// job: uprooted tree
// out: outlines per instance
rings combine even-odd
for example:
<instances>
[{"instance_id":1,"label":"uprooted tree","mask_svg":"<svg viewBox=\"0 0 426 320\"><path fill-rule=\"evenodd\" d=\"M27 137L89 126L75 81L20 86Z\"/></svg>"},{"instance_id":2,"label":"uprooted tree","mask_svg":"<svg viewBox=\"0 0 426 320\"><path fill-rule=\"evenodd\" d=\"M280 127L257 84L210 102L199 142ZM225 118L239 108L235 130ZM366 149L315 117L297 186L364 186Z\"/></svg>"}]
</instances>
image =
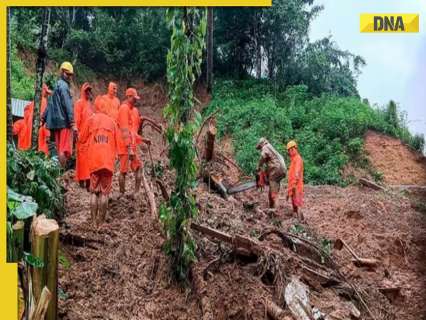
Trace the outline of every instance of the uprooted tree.
<instances>
[{"instance_id":1,"label":"uprooted tree","mask_svg":"<svg viewBox=\"0 0 426 320\"><path fill-rule=\"evenodd\" d=\"M163 223L167 238L164 250L172 257L173 272L177 279L183 281L187 279L191 263L195 261L195 243L189 232L189 220L197 215L197 209L195 199L192 192L195 185L197 169L196 162L196 150L193 137L200 123L200 115L193 110L194 100L193 86L201 71L202 54L205 46L206 20L206 9L191 8L177 9L167 10L167 19L169 26L172 30L171 41L171 47L167 56L167 76L169 87L169 103L165 110L165 116L168 120L168 128L166 134L169 145L169 153L170 165L176 172L175 188L168 202L163 204L160 209L160 219Z\"/></svg>"}]
</instances>

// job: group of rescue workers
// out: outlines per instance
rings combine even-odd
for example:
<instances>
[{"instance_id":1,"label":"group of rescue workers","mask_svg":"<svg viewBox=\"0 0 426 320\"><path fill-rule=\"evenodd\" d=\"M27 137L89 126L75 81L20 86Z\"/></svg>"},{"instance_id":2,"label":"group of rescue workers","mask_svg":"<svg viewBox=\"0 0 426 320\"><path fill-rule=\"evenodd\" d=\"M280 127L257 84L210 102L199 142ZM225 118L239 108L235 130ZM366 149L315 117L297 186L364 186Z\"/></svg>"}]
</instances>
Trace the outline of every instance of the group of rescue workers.
<instances>
[{"instance_id":1,"label":"group of rescue workers","mask_svg":"<svg viewBox=\"0 0 426 320\"><path fill-rule=\"evenodd\" d=\"M73 153L73 146L75 141L76 157L75 181L91 192L90 209L92 221L97 226L105 220L108 204L108 198L112 188L112 181L117 155L119 162L119 188L121 194L125 194L126 176L129 169L135 174L135 194L140 191L142 162L140 156L140 145L145 144L150 147L151 141L141 136L142 127L145 122L162 135L163 127L151 119L140 115L136 105L140 97L135 88L126 88L125 99L121 104L117 96L118 89L117 84L110 82L106 94L98 96L93 100L92 86L86 82L81 87L79 99L73 104L70 89L70 83L74 74L73 67L70 62L64 62L60 67L60 75L53 92L43 83L40 111L40 127L38 137L38 149L47 156L56 157L63 168L67 168L67 163ZM258 169L266 178L269 185L269 205L271 209L276 207L281 181L286 175L286 166L283 158L265 138L261 138L257 146L261 153ZM303 161L293 140L286 145L291 161L288 176L287 200L291 198L294 212L298 214L303 202ZM18 136L18 149L27 150L31 148L31 143L34 108L34 102L30 102L24 109L24 118L13 123L13 134Z\"/></svg>"}]
</instances>

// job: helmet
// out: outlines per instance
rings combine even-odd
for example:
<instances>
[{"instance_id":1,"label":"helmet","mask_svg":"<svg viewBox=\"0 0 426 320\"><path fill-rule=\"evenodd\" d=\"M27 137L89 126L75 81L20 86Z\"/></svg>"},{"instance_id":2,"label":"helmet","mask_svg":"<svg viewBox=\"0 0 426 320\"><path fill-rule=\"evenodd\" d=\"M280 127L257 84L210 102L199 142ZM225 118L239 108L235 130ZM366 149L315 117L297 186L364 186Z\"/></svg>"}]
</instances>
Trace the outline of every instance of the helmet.
<instances>
[{"instance_id":1,"label":"helmet","mask_svg":"<svg viewBox=\"0 0 426 320\"><path fill-rule=\"evenodd\" d=\"M292 149L290 148L296 147L297 149L297 145L295 141L293 140L292 140L288 142L287 145L287 150Z\"/></svg>"},{"instance_id":2,"label":"helmet","mask_svg":"<svg viewBox=\"0 0 426 320\"><path fill-rule=\"evenodd\" d=\"M71 74L75 73L73 71L73 67L71 63L66 61L67 62L63 62L60 67L60 70L63 70L70 74Z\"/></svg>"},{"instance_id":3,"label":"helmet","mask_svg":"<svg viewBox=\"0 0 426 320\"><path fill-rule=\"evenodd\" d=\"M133 97L138 100L140 99L140 97L137 92L136 89L132 88L128 88L125 93L126 97Z\"/></svg>"}]
</instances>

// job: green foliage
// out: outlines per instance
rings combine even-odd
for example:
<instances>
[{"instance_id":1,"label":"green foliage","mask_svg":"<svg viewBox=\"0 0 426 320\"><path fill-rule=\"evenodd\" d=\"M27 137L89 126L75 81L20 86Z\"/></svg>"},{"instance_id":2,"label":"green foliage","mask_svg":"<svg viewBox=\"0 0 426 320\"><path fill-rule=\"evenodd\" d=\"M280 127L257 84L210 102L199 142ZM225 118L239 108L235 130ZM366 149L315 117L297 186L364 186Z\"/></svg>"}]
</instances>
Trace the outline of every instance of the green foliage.
<instances>
[{"instance_id":1,"label":"green foliage","mask_svg":"<svg viewBox=\"0 0 426 320\"><path fill-rule=\"evenodd\" d=\"M285 144L290 139L295 139L299 144L299 149L304 160L305 181L312 184L330 184L345 185L350 182L342 179L341 170L350 160L356 164L365 166L365 158L363 150L363 136L368 129L373 129L399 138L414 147L421 148L424 144L421 136L412 136L406 127L402 116L398 114L399 128L389 122L385 110L373 108L356 97L341 97L332 95L312 96L307 86L293 86L281 91L264 81L244 80L239 81L221 80L217 82L213 98L206 111L206 115L220 108L217 125L219 137L232 136L237 161L243 170L248 174L252 173L258 160L259 156L255 146L260 137L265 136L276 148L286 156Z\"/></svg>"},{"instance_id":2,"label":"green foliage","mask_svg":"<svg viewBox=\"0 0 426 320\"><path fill-rule=\"evenodd\" d=\"M62 214L64 210L64 205L62 191L57 179L62 174L58 163L50 159L48 159L41 153L33 151L20 151L15 149L12 145L8 145L7 154L7 185L19 193L31 196L35 200L38 205L37 213L43 213L51 217Z\"/></svg>"},{"instance_id":3,"label":"green foliage","mask_svg":"<svg viewBox=\"0 0 426 320\"><path fill-rule=\"evenodd\" d=\"M169 153L170 165L176 172L175 189L172 193L169 202L160 206L160 219L163 224L167 239L165 246L166 253L172 256L172 262L174 274L178 280L184 281L188 279L189 266L196 260L195 253L196 245L188 230L189 220L197 215L197 208L192 191L195 186L197 169L195 161L196 151L193 140L193 136L200 124L201 118L199 114L194 114L193 107L194 103L193 86L195 81L201 72L200 68L204 46L204 40L206 29L206 9L186 8L184 9L168 9L167 14L167 20L172 31L171 46L167 56L167 77L169 85L169 103L164 112L169 122L166 134L169 145Z\"/></svg>"},{"instance_id":4,"label":"green foliage","mask_svg":"<svg viewBox=\"0 0 426 320\"><path fill-rule=\"evenodd\" d=\"M27 100L32 100L34 96L34 87L35 79L33 75L27 71L23 63L19 57L17 53L16 47L12 47L11 52L11 91L12 97Z\"/></svg>"},{"instance_id":5,"label":"green foliage","mask_svg":"<svg viewBox=\"0 0 426 320\"><path fill-rule=\"evenodd\" d=\"M8 211L8 217L11 216L19 220L24 220L32 216L36 213L38 208L38 204L34 201L32 197L25 196L17 193L8 187L7 193L8 197L7 207Z\"/></svg>"}]
</instances>

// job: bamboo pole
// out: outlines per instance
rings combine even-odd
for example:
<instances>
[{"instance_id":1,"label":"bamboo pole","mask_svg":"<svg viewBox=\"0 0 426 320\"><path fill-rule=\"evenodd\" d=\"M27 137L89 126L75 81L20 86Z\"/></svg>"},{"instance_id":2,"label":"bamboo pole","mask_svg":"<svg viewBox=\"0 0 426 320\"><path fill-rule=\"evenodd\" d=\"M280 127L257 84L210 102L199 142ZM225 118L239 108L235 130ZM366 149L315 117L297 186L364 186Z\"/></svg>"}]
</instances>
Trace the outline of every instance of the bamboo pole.
<instances>
[{"instance_id":1,"label":"bamboo pole","mask_svg":"<svg viewBox=\"0 0 426 320\"><path fill-rule=\"evenodd\" d=\"M13 237L14 241L13 248L14 246L13 255L13 262L17 262L21 260L23 255L24 237L24 229L25 225L24 221L18 220L12 227L14 235Z\"/></svg>"},{"instance_id":2,"label":"bamboo pole","mask_svg":"<svg viewBox=\"0 0 426 320\"><path fill-rule=\"evenodd\" d=\"M59 233L59 227L56 221L52 219L48 219L43 215L42 215L34 219L32 226L32 231L31 235L32 241L32 254L42 260L44 264L43 268L33 268L32 274L33 282L33 292L35 299L37 305L40 301L43 287L47 286L52 296L51 301L47 309L46 320L57 320L57 273L58 255Z\"/></svg>"},{"instance_id":3,"label":"bamboo pole","mask_svg":"<svg viewBox=\"0 0 426 320\"><path fill-rule=\"evenodd\" d=\"M48 309L49 304L52 298L52 295L48 288L45 286L42 291L41 296L33 315L29 318L32 320L44 320Z\"/></svg>"}]
</instances>

